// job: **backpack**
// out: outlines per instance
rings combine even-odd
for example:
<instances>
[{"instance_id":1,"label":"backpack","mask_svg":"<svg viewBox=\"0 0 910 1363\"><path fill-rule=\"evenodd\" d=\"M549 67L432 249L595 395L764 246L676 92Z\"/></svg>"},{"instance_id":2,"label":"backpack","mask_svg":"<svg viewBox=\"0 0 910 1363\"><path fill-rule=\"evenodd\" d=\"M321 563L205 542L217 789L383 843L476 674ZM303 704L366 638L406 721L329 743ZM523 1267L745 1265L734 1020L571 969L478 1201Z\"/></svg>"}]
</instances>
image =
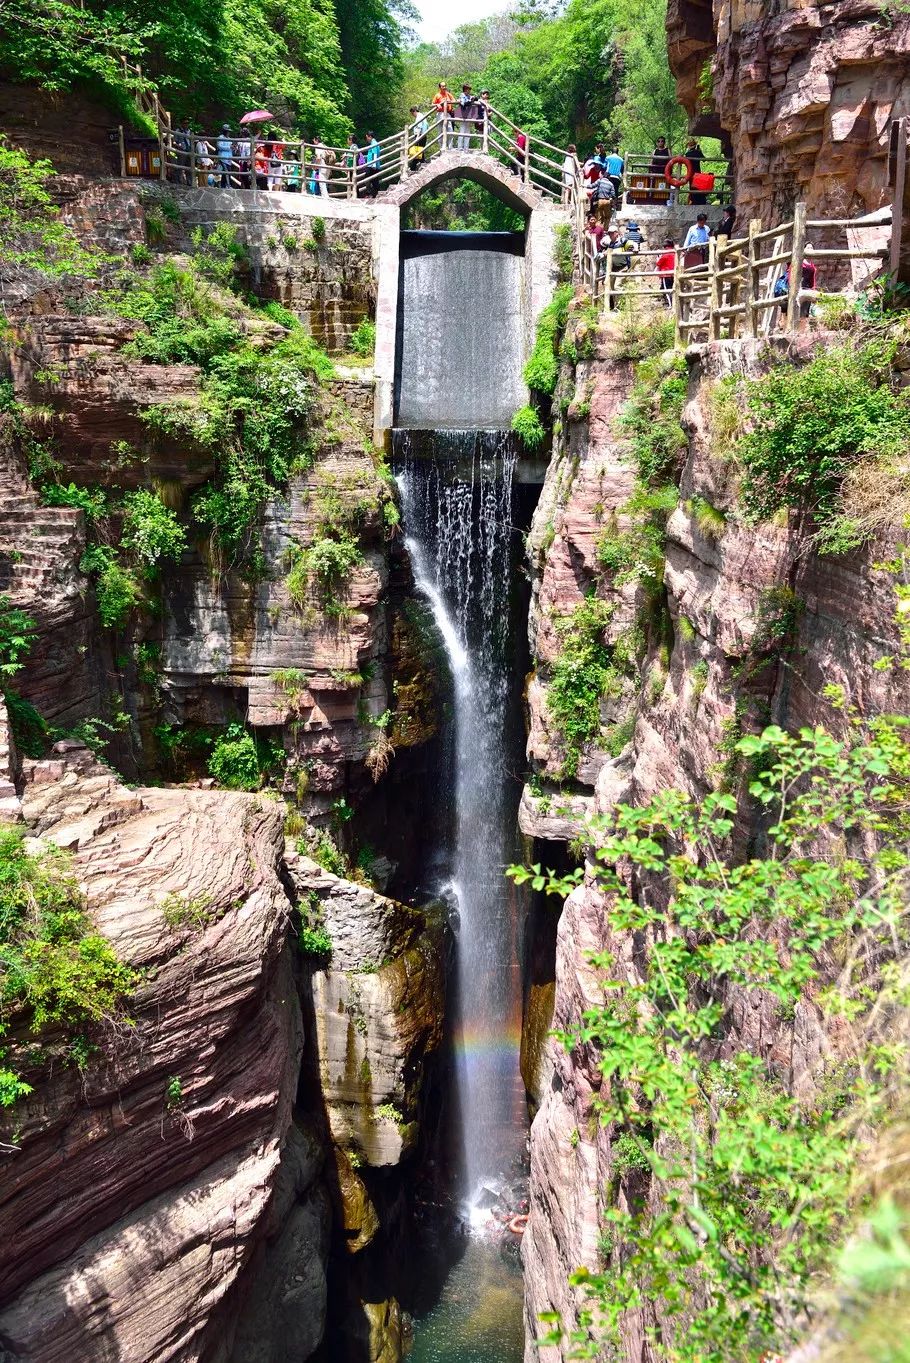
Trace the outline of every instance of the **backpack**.
<instances>
[{"instance_id":1,"label":"backpack","mask_svg":"<svg viewBox=\"0 0 910 1363\"><path fill-rule=\"evenodd\" d=\"M784 272L777 280L774 285L772 297L779 298L786 296L789 291L789 281L788 274Z\"/></svg>"}]
</instances>

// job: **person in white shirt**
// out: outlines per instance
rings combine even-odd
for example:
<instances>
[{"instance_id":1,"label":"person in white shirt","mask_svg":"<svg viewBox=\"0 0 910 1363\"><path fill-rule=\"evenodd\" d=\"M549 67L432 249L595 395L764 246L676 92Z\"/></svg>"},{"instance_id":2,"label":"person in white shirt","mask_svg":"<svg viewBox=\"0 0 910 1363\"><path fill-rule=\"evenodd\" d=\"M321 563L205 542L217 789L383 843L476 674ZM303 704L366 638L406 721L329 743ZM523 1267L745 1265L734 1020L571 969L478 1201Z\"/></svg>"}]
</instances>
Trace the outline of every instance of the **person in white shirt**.
<instances>
[{"instance_id":1,"label":"person in white shirt","mask_svg":"<svg viewBox=\"0 0 910 1363\"><path fill-rule=\"evenodd\" d=\"M562 200L563 206L568 206L571 201L572 187L576 184L581 172L576 145L570 144L567 150L567 154L564 160L562 176L563 180L562 193Z\"/></svg>"}]
</instances>

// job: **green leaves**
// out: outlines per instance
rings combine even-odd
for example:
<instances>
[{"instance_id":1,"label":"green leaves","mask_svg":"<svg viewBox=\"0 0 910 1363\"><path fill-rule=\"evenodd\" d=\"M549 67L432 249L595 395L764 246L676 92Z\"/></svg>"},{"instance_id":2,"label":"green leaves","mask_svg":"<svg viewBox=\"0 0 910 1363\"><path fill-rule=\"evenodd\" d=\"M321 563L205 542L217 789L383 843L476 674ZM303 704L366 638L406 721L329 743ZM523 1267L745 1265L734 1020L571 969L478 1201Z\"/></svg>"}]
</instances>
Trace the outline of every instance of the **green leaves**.
<instances>
[{"instance_id":1,"label":"green leaves","mask_svg":"<svg viewBox=\"0 0 910 1363\"><path fill-rule=\"evenodd\" d=\"M57 278L69 276L92 277L98 268L100 257L82 246L71 230L60 221L59 212L52 200L47 186L54 172L48 160L30 160L25 153L8 145L4 136L0 134L0 266L8 278L11 274L23 278L47 276Z\"/></svg>"},{"instance_id":2,"label":"green leaves","mask_svg":"<svg viewBox=\"0 0 910 1363\"><path fill-rule=\"evenodd\" d=\"M766 520L782 507L806 508L821 528L835 519L839 487L851 461L867 452L883 458L901 456L910 445L910 407L904 395L893 391L891 376L894 342L876 339L864 343L846 342L822 351L804 368L782 363L746 387L752 430L738 441L736 449L745 469L741 493L745 513L753 521Z\"/></svg>"},{"instance_id":3,"label":"green leaves","mask_svg":"<svg viewBox=\"0 0 910 1363\"><path fill-rule=\"evenodd\" d=\"M906 1080L907 1054L896 1009L910 1006L902 958L890 959L906 933L903 888L908 868L905 807L910 757L903 719L878 718L864 728L854 717L842 739L816 728L789 735L776 726L738 741L736 750L759 768L751 792L765 812L767 854L735 862L726 855L738 807L732 794L717 793L698 803L677 791L662 791L645 808L618 807L610 819L591 820L585 834L595 850L594 881L604 895L606 949L590 961L602 974L603 999L559 1038L567 1048L584 1046L604 1077L597 1104L600 1121L610 1126L613 1157L602 1274L574 1275L590 1294L592 1326L571 1334L583 1357L601 1357L604 1340L614 1340L624 1314L640 1304L659 1303L661 1318L685 1318L686 1329L660 1341L675 1363L733 1363L786 1347L817 1272L830 1263L848 1215L862 1130L886 1116L891 1093ZM799 1101L780 1080L787 1060L735 1048L739 1017L776 1000L782 1023L799 1007L849 1020L852 1049L840 1024L841 1054L815 1099ZM906 1251L893 1241L855 1259L857 1276L884 1274ZM535 888L564 893L578 883L543 873L539 864L525 873ZM629 1178L651 1177L647 1196ZM633 941L634 959L618 947Z\"/></svg>"},{"instance_id":4,"label":"green leaves","mask_svg":"<svg viewBox=\"0 0 910 1363\"><path fill-rule=\"evenodd\" d=\"M37 639L35 631L35 622L27 613L11 604L9 596L0 593L0 679L11 677L21 669L24 659Z\"/></svg>"}]
</instances>

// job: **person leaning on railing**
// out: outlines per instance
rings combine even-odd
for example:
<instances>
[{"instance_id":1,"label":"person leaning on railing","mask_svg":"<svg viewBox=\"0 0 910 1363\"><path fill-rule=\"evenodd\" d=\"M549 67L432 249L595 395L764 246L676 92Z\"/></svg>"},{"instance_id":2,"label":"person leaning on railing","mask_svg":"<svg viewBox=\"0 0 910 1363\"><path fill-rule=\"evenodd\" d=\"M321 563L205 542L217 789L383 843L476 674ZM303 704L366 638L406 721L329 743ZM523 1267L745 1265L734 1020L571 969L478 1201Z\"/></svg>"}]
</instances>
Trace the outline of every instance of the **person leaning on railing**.
<instances>
[{"instance_id":1,"label":"person leaning on railing","mask_svg":"<svg viewBox=\"0 0 910 1363\"><path fill-rule=\"evenodd\" d=\"M417 106L412 106L409 111L412 120L406 135L408 146L408 166L412 172L419 168L424 159L429 131L428 120L421 112Z\"/></svg>"}]
</instances>

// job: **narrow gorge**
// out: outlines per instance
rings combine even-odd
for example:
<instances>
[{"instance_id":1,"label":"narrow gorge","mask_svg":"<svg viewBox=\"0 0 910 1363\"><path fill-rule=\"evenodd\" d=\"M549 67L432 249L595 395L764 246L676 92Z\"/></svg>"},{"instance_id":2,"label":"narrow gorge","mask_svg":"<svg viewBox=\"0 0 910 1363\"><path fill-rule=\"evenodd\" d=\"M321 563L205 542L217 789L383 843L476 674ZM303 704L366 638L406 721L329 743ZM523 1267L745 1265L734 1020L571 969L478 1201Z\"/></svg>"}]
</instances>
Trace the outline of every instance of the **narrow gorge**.
<instances>
[{"instance_id":1,"label":"narrow gorge","mask_svg":"<svg viewBox=\"0 0 910 1363\"><path fill-rule=\"evenodd\" d=\"M485 20L451 38L493 103L468 134L447 117L406 126L392 105L374 163L342 145L364 91L366 9L305 3L300 29L322 54L331 13L348 103L297 56L240 102L300 111L300 186L249 159L205 167L193 132L186 166L172 131L212 117L221 93L187 103L137 12L135 48L70 77L0 15L0 1339L0 1363L769 1363L900 1363L907 1302L907 780L910 405L906 169L910 100L910 21L898 7L670 4L656 32L570 1ZM744 303L705 246L704 314L687 323L679 299L680 251L667 294L646 261L589 265L583 182L553 143L540 35L568 70L589 22L615 67L609 96L558 86L577 143L630 136L635 62L667 56L680 128L716 142L737 202ZM641 185L625 170L623 222L637 213L649 247L688 230L696 196ZM820 283L788 305L754 299L764 265L818 258ZM404 102L421 60L448 61L445 48L403 39L388 79ZM109 6L21 13L81 36Z\"/></svg>"}]
</instances>

